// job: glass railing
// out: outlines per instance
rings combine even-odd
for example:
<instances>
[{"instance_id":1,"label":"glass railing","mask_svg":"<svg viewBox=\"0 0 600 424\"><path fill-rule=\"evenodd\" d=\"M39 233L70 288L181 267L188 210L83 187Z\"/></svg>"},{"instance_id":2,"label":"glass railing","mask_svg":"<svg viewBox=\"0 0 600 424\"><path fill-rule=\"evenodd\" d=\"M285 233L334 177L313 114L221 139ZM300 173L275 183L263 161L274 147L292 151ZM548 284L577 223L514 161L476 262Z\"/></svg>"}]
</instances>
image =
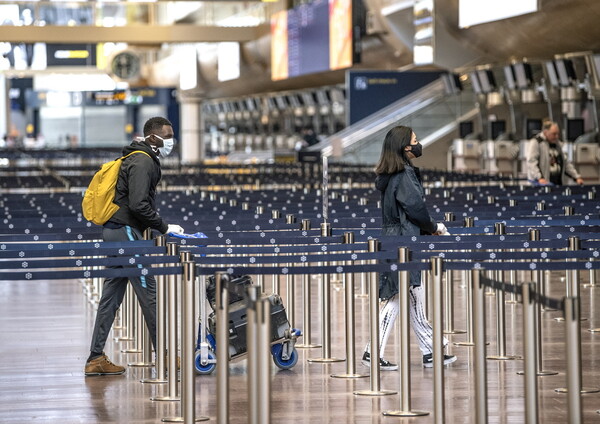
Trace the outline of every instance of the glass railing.
<instances>
[{"instance_id":1,"label":"glass railing","mask_svg":"<svg viewBox=\"0 0 600 424\"><path fill-rule=\"evenodd\" d=\"M459 122L467 117L472 118L478 109L472 91L466 90L456 94L449 94L445 91L444 84L439 80L398 101L376 113L352 125L325 140L320 146L324 156L334 156L334 150L339 149L343 150L342 160L348 162L375 163L378 159L385 134L394 126L403 125L412 127L423 145L431 144L446 133L457 127Z\"/></svg>"}]
</instances>

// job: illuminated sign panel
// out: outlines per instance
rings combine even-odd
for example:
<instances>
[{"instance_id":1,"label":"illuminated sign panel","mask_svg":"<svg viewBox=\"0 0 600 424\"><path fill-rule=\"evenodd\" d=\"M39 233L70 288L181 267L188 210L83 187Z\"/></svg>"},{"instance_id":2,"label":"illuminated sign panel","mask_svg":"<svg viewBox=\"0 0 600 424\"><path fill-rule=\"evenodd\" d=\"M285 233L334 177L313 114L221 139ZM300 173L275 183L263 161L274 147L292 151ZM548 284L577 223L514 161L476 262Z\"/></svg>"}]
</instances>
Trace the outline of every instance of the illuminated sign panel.
<instances>
[{"instance_id":1,"label":"illuminated sign panel","mask_svg":"<svg viewBox=\"0 0 600 424\"><path fill-rule=\"evenodd\" d=\"M287 20L287 11L282 11L273 15L271 21L271 32L272 36L271 43L271 58L272 80L280 80L288 78L288 43Z\"/></svg>"},{"instance_id":2,"label":"illuminated sign panel","mask_svg":"<svg viewBox=\"0 0 600 424\"><path fill-rule=\"evenodd\" d=\"M355 5L356 0L315 0L310 3L304 3L293 9L276 13L271 17L271 76L273 80L280 80L312 73L348 68L359 59L357 43L360 33L361 24Z\"/></svg>"},{"instance_id":3,"label":"illuminated sign panel","mask_svg":"<svg viewBox=\"0 0 600 424\"><path fill-rule=\"evenodd\" d=\"M475 25L494 21L539 11L539 0L459 0L459 27L464 28Z\"/></svg>"}]
</instances>

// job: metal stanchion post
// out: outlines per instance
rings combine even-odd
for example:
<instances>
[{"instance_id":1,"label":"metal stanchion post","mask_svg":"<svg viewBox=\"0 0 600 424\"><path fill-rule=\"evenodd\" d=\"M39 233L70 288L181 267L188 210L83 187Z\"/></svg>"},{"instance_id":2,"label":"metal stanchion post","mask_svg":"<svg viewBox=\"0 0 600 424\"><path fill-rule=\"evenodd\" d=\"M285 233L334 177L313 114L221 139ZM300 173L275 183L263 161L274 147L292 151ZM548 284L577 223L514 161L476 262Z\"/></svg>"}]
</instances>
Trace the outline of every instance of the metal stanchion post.
<instances>
[{"instance_id":1,"label":"metal stanchion post","mask_svg":"<svg viewBox=\"0 0 600 424\"><path fill-rule=\"evenodd\" d=\"M177 364L177 345L178 347L177 332L178 325L177 318L177 275L169 275L167 278L167 329L168 361L167 388L167 396L157 397L152 397L151 400L156 401L176 401L180 400L178 393ZM176 243L167 242L167 256L177 256L179 247Z\"/></svg>"},{"instance_id":2,"label":"metal stanchion post","mask_svg":"<svg viewBox=\"0 0 600 424\"><path fill-rule=\"evenodd\" d=\"M155 366L156 378L142 379L141 383L166 383L166 366L165 362L166 350L166 292L165 275L156 275L157 318L156 321L157 329L157 333L156 337L157 343L155 355ZM155 246L160 247L166 247L166 236L160 235L155 238ZM161 264L160 267L165 267L165 264Z\"/></svg>"},{"instance_id":3,"label":"metal stanchion post","mask_svg":"<svg viewBox=\"0 0 600 424\"><path fill-rule=\"evenodd\" d=\"M473 269L470 273L473 296L473 310L474 332L474 358L475 380L476 406L476 418L475 422L479 424L484 424L488 422L488 409L486 355L486 324L485 301L485 290L480 281L481 271Z\"/></svg>"},{"instance_id":4,"label":"metal stanchion post","mask_svg":"<svg viewBox=\"0 0 600 424\"><path fill-rule=\"evenodd\" d=\"M370 334L370 390L353 391L355 395L375 396L390 395L398 392L380 389L380 365L379 360L380 356L379 335L379 280L377 272L371 272L369 279L369 312ZM376 239L370 239L368 242L368 248L369 252L375 252L379 250L379 241ZM373 262L378 263L375 259Z\"/></svg>"},{"instance_id":5,"label":"metal stanchion post","mask_svg":"<svg viewBox=\"0 0 600 424\"><path fill-rule=\"evenodd\" d=\"M248 354L247 359L247 381L248 403L248 423L258 423L258 389L257 385L258 375L258 356L256 353L258 349L258 338L256 332L256 304L262 293L254 286L249 286L246 291L248 297L247 304L247 350Z\"/></svg>"},{"instance_id":6,"label":"metal stanchion post","mask_svg":"<svg viewBox=\"0 0 600 424\"><path fill-rule=\"evenodd\" d=\"M431 257L431 266L433 301L432 309L433 323L433 332L432 336L433 340L433 368L434 374L433 378L434 388L434 423L444 424L445 420L444 387L444 367L443 324L442 276L443 270L443 261L441 257Z\"/></svg>"},{"instance_id":7,"label":"metal stanchion post","mask_svg":"<svg viewBox=\"0 0 600 424\"><path fill-rule=\"evenodd\" d=\"M130 284L128 284L125 295L125 300L120 307L123 309L123 314L125 318L125 334L121 337L116 337L114 340L117 342L126 341L130 341L134 340L133 338L134 324L134 295Z\"/></svg>"},{"instance_id":8,"label":"metal stanchion post","mask_svg":"<svg viewBox=\"0 0 600 424\"><path fill-rule=\"evenodd\" d=\"M271 393L270 352L271 331L270 326L270 313L271 305L268 299L262 295L255 287L248 287L249 302L248 309L248 339L254 341L248 344L248 390L249 396L248 405L249 415L248 423L253 424L270 424L270 397Z\"/></svg>"},{"instance_id":9,"label":"metal stanchion post","mask_svg":"<svg viewBox=\"0 0 600 424\"><path fill-rule=\"evenodd\" d=\"M215 272L216 301L216 330L217 382L217 389L216 393L217 405L217 423L222 424L227 424L229 421L229 293L227 287L228 277L226 273L222 272ZM249 349L250 344L254 342L252 339L248 339ZM260 290L257 286L254 290Z\"/></svg>"},{"instance_id":10,"label":"metal stanchion post","mask_svg":"<svg viewBox=\"0 0 600 424\"><path fill-rule=\"evenodd\" d=\"M575 270L566 270L566 277L565 281L566 285L565 289L566 291L566 297L575 297L579 298L580 296L579 270L573 269ZM576 251L581 250L581 245L579 237L575 236L571 236L568 240L569 244L568 249L570 251ZM559 321L564 321L564 317L555 317L554 320ZM588 319L579 317L581 321L585 321ZM576 261L575 257L572 261Z\"/></svg>"},{"instance_id":11,"label":"metal stanchion post","mask_svg":"<svg viewBox=\"0 0 600 424\"><path fill-rule=\"evenodd\" d=\"M346 373L340 374L334 374L330 377L337 378L358 378L367 377L367 374L356 374L355 353L355 317L354 294L355 285L354 282L354 275L348 272L345 276L345 286L344 290L345 296L345 324L346 346ZM354 244L354 233L350 232L344 232L344 244Z\"/></svg>"},{"instance_id":12,"label":"metal stanchion post","mask_svg":"<svg viewBox=\"0 0 600 424\"><path fill-rule=\"evenodd\" d=\"M267 424L271 422L271 354L270 350L271 344L271 304L268 298L263 297L256 303L257 333L258 348L257 351L258 375L257 383L258 401L258 419L257 424Z\"/></svg>"},{"instance_id":13,"label":"metal stanchion post","mask_svg":"<svg viewBox=\"0 0 600 424\"><path fill-rule=\"evenodd\" d=\"M295 295L294 276L287 273L286 277L286 308L288 316L288 319L293 329L296 323L295 314ZM286 266L291 266L291 264L287 264Z\"/></svg>"},{"instance_id":14,"label":"metal stanchion post","mask_svg":"<svg viewBox=\"0 0 600 424\"><path fill-rule=\"evenodd\" d=\"M522 358L516 355L506 355L506 330L505 307L505 295L504 290L500 288L495 290L496 298L496 323L497 337L496 341L497 349L497 354L495 355L488 356L488 359L501 360L513 360ZM505 235L505 223L495 223L495 234L500 235ZM499 277L503 274L500 272L491 274ZM498 278L498 282L502 282L500 278Z\"/></svg>"},{"instance_id":15,"label":"metal stanchion post","mask_svg":"<svg viewBox=\"0 0 600 424\"><path fill-rule=\"evenodd\" d=\"M517 283L517 271L515 270L509 270L509 282L512 287L515 288ZM515 292L511 292L509 295L508 300L506 300L507 305L508 304L517 304L518 302L516 298ZM516 249L509 249L509 252L513 253L516 252ZM509 261L514 263L514 260Z\"/></svg>"},{"instance_id":16,"label":"metal stanchion post","mask_svg":"<svg viewBox=\"0 0 600 424\"><path fill-rule=\"evenodd\" d=\"M138 330L138 335L141 336L139 345L141 349L142 355L142 362L128 363L128 366L135 367L150 367L154 366L152 359L152 347L151 337L148 329L145 324L145 320L140 306L139 311L139 318L140 326ZM144 231L144 240L151 240L151 229L149 228Z\"/></svg>"},{"instance_id":17,"label":"metal stanchion post","mask_svg":"<svg viewBox=\"0 0 600 424\"><path fill-rule=\"evenodd\" d=\"M453 291L452 270L445 270L445 280L443 285L445 306L444 310L445 314L445 319L444 323L445 325L444 334L463 334L467 331L463 330L459 330L454 328L454 295Z\"/></svg>"},{"instance_id":18,"label":"metal stanchion post","mask_svg":"<svg viewBox=\"0 0 600 424\"><path fill-rule=\"evenodd\" d=\"M312 343L311 336L311 288L310 275L306 274L302 274L303 298L303 333L304 343L294 345L297 348L315 348L322 346L319 344ZM303 219L301 222L301 229L304 231L310 230L311 224L309 219Z\"/></svg>"},{"instance_id":19,"label":"metal stanchion post","mask_svg":"<svg viewBox=\"0 0 600 424\"><path fill-rule=\"evenodd\" d=\"M525 422L528 424L537 424L539 416L538 411L538 392L536 366L537 362L537 347L535 325L536 306L534 297L535 295L534 285L531 283L523 283L521 287L522 289L523 315L523 329L524 341L523 345L525 373Z\"/></svg>"},{"instance_id":20,"label":"metal stanchion post","mask_svg":"<svg viewBox=\"0 0 600 424\"><path fill-rule=\"evenodd\" d=\"M330 275L326 273L322 274L321 295L321 309L322 313L321 322L322 346L322 356L319 358L312 358L308 359L308 363L323 363L340 362L345 360L339 358L331 357L331 323L330 304L331 286ZM330 235L331 231L330 223L321 223L321 235L323 236Z\"/></svg>"},{"instance_id":21,"label":"metal stanchion post","mask_svg":"<svg viewBox=\"0 0 600 424\"><path fill-rule=\"evenodd\" d=\"M543 338L542 333L542 327L541 323L542 319L542 306L538 301L533 306L536 312L534 318L534 322L536 346L536 372L537 376L545 376L558 374L558 372L554 371L543 370L543 346L542 342ZM541 280L542 272L538 270L533 270L533 286L539 289L543 283ZM520 371L516 374L523 375L524 371Z\"/></svg>"},{"instance_id":22,"label":"metal stanchion post","mask_svg":"<svg viewBox=\"0 0 600 424\"><path fill-rule=\"evenodd\" d=\"M566 345L567 373L567 387L565 391L569 394L567 399L569 423L583 423L581 395L584 391L582 387L581 362L580 318L580 298L568 297L564 299L564 312L566 336L565 347Z\"/></svg>"},{"instance_id":23,"label":"metal stanchion post","mask_svg":"<svg viewBox=\"0 0 600 424\"><path fill-rule=\"evenodd\" d=\"M195 319L194 314L195 286L196 280L195 263L187 261L183 263L183 278L181 302L182 336L182 345L181 360L182 364L181 375L181 407L182 415L178 417L162 418L161 422L182 422L188 424L195 422L210 420L205 416L196 417L195 410L195 367L194 363L195 349L194 337L195 333Z\"/></svg>"},{"instance_id":24,"label":"metal stanchion post","mask_svg":"<svg viewBox=\"0 0 600 424\"><path fill-rule=\"evenodd\" d=\"M405 270L398 272L399 284L399 331L400 351L399 372L400 388L400 410L384 411L383 416L397 416L401 417L422 416L428 415L430 413L425 411L411 410L411 387L410 364L410 327L409 284L409 272ZM405 263L409 262L409 249L405 247L400 247L398 253L400 263Z\"/></svg>"},{"instance_id":25,"label":"metal stanchion post","mask_svg":"<svg viewBox=\"0 0 600 424\"><path fill-rule=\"evenodd\" d=\"M585 288L596 288L600 286L597 282L596 273L597 275L597 270L593 269L589 269L589 283L582 286Z\"/></svg>"},{"instance_id":26,"label":"metal stanchion post","mask_svg":"<svg viewBox=\"0 0 600 424\"><path fill-rule=\"evenodd\" d=\"M445 313L446 314L445 321L445 327L444 334L462 334L466 332L465 330L458 330L454 328L454 302L453 279L453 274L452 270L446 270L445 274L446 276L444 285ZM446 212L444 219L447 222L455 220L455 215L451 212Z\"/></svg>"},{"instance_id":27,"label":"metal stanchion post","mask_svg":"<svg viewBox=\"0 0 600 424\"><path fill-rule=\"evenodd\" d=\"M143 333L143 321L142 312L136 296L134 291L132 291L131 296L133 305L131 309L132 317L132 330L128 333L132 336L132 340L135 346L125 349L121 350L122 353L142 353L141 345L142 341Z\"/></svg>"},{"instance_id":28,"label":"metal stanchion post","mask_svg":"<svg viewBox=\"0 0 600 424\"><path fill-rule=\"evenodd\" d=\"M467 339L466 341L454 342L454 345L459 346L475 346L474 338L475 328L474 324L473 309L473 285L472 281L473 275L471 272L467 271L465 274L467 287L466 296L466 309Z\"/></svg>"},{"instance_id":29,"label":"metal stanchion post","mask_svg":"<svg viewBox=\"0 0 600 424\"><path fill-rule=\"evenodd\" d=\"M577 345L567 345L567 350L568 370L569 372L569 364L576 361L579 372L579 387L581 387L581 356L580 321L586 320L580 316L580 310L579 269L567 270L567 299L572 298L576 299L576 305L571 313L578 316L576 328L573 323L567 324L567 330L575 331L576 335L571 334L570 337L567 331L567 343L577 343ZM577 236L569 237L569 250L581 250L580 240ZM580 393L595 393L600 392L600 388L592 387L582 387ZM561 393L569 393L569 387L565 388L558 388L554 391ZM571 320L572 316L568 316L565 309L565 316L563 320L567 323L567 319ZM568 380L578 378L574 376L567 375ZM570 348L574 350L569 351Z\"/></svg>"}]
</instances>

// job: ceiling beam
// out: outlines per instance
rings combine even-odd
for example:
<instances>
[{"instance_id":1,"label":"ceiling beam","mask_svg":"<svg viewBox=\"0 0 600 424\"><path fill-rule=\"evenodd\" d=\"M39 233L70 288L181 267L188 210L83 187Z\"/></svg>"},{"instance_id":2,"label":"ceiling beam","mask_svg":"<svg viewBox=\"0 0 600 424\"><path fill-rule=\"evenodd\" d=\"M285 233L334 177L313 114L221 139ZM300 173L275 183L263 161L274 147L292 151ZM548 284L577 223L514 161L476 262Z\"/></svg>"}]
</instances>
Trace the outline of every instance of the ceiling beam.
<instances>
[{"instance_id":1,"label":"ceiling beam","mask_svg":"<svg viewBox=\"0 0 600 424\"><path fill-rule=\"evenodd\" d=\"M155 45L165 43L192 43L196 42L249 41L254 40L268 33L269 29L268 24L255 27L226 27L179 24L166 26L148 25L117 27L76 26L0 26L0 40L4 42L17 43L33 43L37 42L56 43L83 43L121 42L139 45Z\"/></svg>"}]
</instances>

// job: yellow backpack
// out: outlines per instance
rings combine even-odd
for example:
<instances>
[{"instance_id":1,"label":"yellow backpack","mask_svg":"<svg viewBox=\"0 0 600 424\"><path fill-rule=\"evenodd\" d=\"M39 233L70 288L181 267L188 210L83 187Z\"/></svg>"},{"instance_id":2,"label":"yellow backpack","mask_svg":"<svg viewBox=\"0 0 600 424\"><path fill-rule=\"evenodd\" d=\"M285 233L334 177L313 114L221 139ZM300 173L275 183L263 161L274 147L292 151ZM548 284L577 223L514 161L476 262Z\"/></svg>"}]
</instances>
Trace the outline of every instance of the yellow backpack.
<instances>
[{"instance_id":1,"label":"yellow backpack","mask_svg":"<svg viewBox=\"0 0 600 424\"><path fill-rule=\"evenodd\" d=\"M108 221L120 207L113 203L115 195L115 188L122 161L129 156L135 153L142 153L150 157L146 152L137 150L127 155L113 161L105 163L96 173L90 183L84 195L82 203L82 210L85 218L95 224L102 225Z\"/></svg>"}]
</instances>

